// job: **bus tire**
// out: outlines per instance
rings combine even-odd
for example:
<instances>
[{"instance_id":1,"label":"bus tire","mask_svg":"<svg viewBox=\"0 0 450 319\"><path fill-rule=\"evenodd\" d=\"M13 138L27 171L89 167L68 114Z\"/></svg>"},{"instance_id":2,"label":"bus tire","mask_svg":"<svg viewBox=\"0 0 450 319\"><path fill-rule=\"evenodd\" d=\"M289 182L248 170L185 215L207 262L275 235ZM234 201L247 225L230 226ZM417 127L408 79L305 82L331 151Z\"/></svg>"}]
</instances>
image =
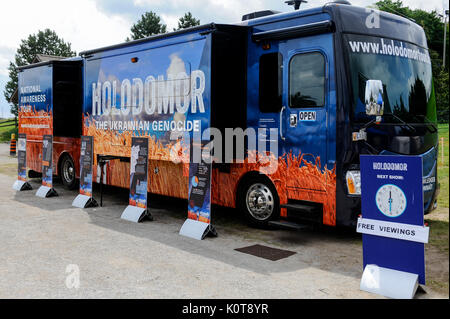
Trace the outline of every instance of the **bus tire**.
<instances>
[{"instance_id":1,"label":"bus tire","mask_svg":"<svg viewBox=\"0 0 450 319\"><path fill-rule=\"evenodd\" d=\"M60 177L62 182L67 189L72 190L76 188L76 175L74 162L70 155L66 154L64 154L62 160L61 158L60 171Z\"/></svg>"},{"instance_id":2,"label":"bus tire","mask_svg":"<svg viewBox=\"0 0 450 319\"><path fill-rule=\"evenodd\" d=\"M253 176L243 182L238 189L237 204L239 210L243 212L246 219L250 225L258 228L269 229L269 221L279 219L280 213L279 197L274 186L268 178L263 176Z\"/></svg>"}]
</instances>

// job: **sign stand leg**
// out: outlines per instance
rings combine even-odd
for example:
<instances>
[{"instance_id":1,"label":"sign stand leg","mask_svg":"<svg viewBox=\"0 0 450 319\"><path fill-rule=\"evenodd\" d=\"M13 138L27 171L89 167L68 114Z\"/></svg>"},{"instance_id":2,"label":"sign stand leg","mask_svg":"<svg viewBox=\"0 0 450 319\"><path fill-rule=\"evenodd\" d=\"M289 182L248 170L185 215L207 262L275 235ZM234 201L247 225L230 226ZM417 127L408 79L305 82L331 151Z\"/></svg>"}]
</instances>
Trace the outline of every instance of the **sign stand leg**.
<instances>
[{"instance_id":1,"label":"sign stand leg","mask_svg":"<svg viewBox=\"0 0 450 319\"><path fill-rule=\"evenodd\" d=\"M412 299L415 295L419 286L419 279L417 274L410 273L377 266L378 265L370 264L365 267L360 284L360 289L368 292L377 294L391 298L400 299Z\"/></svg>"},{"instance_id":2,"label":"sign stand leg","mask_svg":"<svg viewBox=\"0 0 450 319\"><path fill-rule=\"evenodd\" d=\"M36 195L36 196L40 197L45 198L51 197L58 196L58 194L54 188L51 188L47 186L43 186L43 185L37 190Z\"/></svg>"},{"instance_id":3,"label":"sign stand leg","mask_svg":"<svg viewBox=\"0 0 450 319\"><path fill-rule=\"evenodd\" d=\"M86 195L80 194L74 199L74 200L71 205L80 208L82 208L97 207L98 205L97 201L92 197Z\"/></svg>"},{"instance_id":4,"label":"sign stand leg","mask_svg":"<svg viewBox=\"0 0 450 319\"><path fill-rule=\"evenodd\" d=\"M147 208L142 208L130 205L128 205L123 212L121 216L121 219L123 219L137 223L142 222L145 220L153 221L153 217L150 212Z\"/></svg>"},{"instance_id":5,"label":"sign stand leg","mask_svg":"<svg viewBox=\"0 0 450 319\"><path fill-rule=\"evenodd\" d=\"M208 223L203 222L191 219L186 219L179 232L180 235L192 238L199 240L203 240L206 237L217 237L218 235L216 230L214 226Z\"/></svg>"},{"instance_id":6,"label":"sign stand leg","mask_svg":"<svg viewBox=\"0 0 450 319\"><path fill-rule=\"evenodd\" d=\"M27 182L22 181L18 180L16 180L12 187L14 189L17 191L21 191L32 190L32 186Z\"/></svg>"}]
</instances>

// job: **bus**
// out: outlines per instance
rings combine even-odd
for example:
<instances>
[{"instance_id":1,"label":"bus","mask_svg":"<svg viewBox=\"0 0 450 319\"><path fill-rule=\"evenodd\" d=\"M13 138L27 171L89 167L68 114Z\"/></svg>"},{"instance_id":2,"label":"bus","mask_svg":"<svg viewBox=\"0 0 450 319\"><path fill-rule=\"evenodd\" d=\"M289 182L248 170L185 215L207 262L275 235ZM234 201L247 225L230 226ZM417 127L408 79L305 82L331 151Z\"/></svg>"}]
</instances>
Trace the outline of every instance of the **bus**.
<instances>
[{"instance_id":1,"label":"bus","mask_svg":"<svg viewBox=\"0 0 450 319\"><path fill-rule=\"evenodd\" d=\"M107 158L106 164L94 172L95 181L129 189L131 138L135 135L149 138L148 193L188 199L189 180L185 162L172 161L171 154L182 132L214 128L224 136L231 132L255 132L257 144L271 145L270 160L276 162L276 170L264 173L261 162L252 160L257 152L247 133L244 155L231 154L231 160L219 160L212 164L210 203L239 209L255 227L281 226L291 227L308 223L336 226L354 226L361 211L361 187L359 160L360 154L417 155L423 158L424 213L437 207L437 164L438 142L436 107L431 65L424 30L413 21L393 14L354 6L339 0L316 8L279 13L268 10L245 15L242 21L234 24L208 24L92 50L81 52L79 57L20 69L18 85L37 86L26 80L28 72L40 68L53 69L53 100L43 103L46 115L53 118L54 141L68 147L55 148L53 163L65 186L72 187L79 170L79 139L81 135L94 136L94 167L98 166L99 159ZM27 143L29 169L39 172L39 137L29 136L36 143ZM20 103L19 123L28 111L43 110L25 98ZM56 69L68 65L76 70L70 80L60 79ZM41 75L39 92L49 86L42 83L50 77ZM19 133L29 129L20 124ZM58 103L58 95L65 97Z\"/></svg>"}]
</instances>

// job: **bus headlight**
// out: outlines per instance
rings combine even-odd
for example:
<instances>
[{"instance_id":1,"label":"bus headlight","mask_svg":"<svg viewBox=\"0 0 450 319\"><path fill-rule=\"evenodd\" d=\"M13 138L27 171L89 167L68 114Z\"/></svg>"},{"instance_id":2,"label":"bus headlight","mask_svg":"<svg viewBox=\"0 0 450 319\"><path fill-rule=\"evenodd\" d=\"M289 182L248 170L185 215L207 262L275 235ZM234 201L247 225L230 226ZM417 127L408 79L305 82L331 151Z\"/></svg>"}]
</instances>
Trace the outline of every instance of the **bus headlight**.
<instances>
[{"instance_id":1,"label":"bus headlight","mask_svg":"<svg viewBox=\"0 0 450 319\"><path fill-rule=\"evenodd\" d=\"M346 181L347 185L348 193L352 195L360 195L361 193L361 184L360 171L356 170L348 170L346 174Z\"/></svg>"}]
</instances>

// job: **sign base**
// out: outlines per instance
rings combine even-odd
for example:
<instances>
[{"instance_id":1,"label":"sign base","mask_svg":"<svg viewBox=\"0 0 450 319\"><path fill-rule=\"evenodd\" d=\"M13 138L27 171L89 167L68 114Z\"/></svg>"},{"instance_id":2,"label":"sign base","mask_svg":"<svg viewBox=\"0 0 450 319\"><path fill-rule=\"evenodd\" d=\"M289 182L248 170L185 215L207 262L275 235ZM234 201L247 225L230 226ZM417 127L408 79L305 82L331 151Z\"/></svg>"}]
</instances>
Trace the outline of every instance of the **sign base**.
<instances>
[{"instance_id":1,"label":"sign base","mask_svg":"<svg viewBox=\"0 0 450 319\"><path fill-rule=\"evenodd\" d=\"M187 218L186 220L181 228L179 233L180 235L200 240L204 239L207 236L217 237L217 233L215 229L211 224Z\"/></svg>"},{"instance_id":2,"label":"sign base","mask_svg":"<svg viewBox=\"0 0 450 319\"><path fill-rule=\"evenodd\" d=\"M55 189L47 186L40 186L36 193L36 196L44 198L56 196L58 196L58 195Z\"/></svg>"},{"instance_id":3,"label":"sign base","mask_svg":"<svg viewBox=\"0 0 450 319\"><path fill-rule=\"evenodd\" d=\"M32 190L32 186L27 182L19 180L16 180L12 187L14 189L17 191L19 191Z\"/></svg>"},{"instance_id":4,"label":"sign base","mask_svg":"<svg viewBox=\"0 0 450 319\"><path fill-rule=\"evenodd\" d=\"M98 204L94 198L86 195L80 194L73 200L72 205L72 206L80 208L96 207Z\"/></svg>"},{"instance_id":5,"label":"sign base","mask_svg":"<svg viewBox=\"0 0 450 319\"><path fill-rule=\"evenodd\" d=\"M128 205L121 215L121 219L123 219L134 222L138 223L143 221L146 217L147 218L151 221L154 219L147 208L142 208L130 205Z\"/></svg>"},{"instance_id":6,"label":"sign base","mask_svg":"<svg viewBox=\"0 0 450 319\"><path fill-rule=\"evenodd\" d=\"M412 299L416 293L419 286L418 277L420 277L416 274L395 270L378 266L373 264L370 264L365 267L361 280L360 287L361 290L385 296L386 297L398 299Z\"/></svg>"}]
</instances>

